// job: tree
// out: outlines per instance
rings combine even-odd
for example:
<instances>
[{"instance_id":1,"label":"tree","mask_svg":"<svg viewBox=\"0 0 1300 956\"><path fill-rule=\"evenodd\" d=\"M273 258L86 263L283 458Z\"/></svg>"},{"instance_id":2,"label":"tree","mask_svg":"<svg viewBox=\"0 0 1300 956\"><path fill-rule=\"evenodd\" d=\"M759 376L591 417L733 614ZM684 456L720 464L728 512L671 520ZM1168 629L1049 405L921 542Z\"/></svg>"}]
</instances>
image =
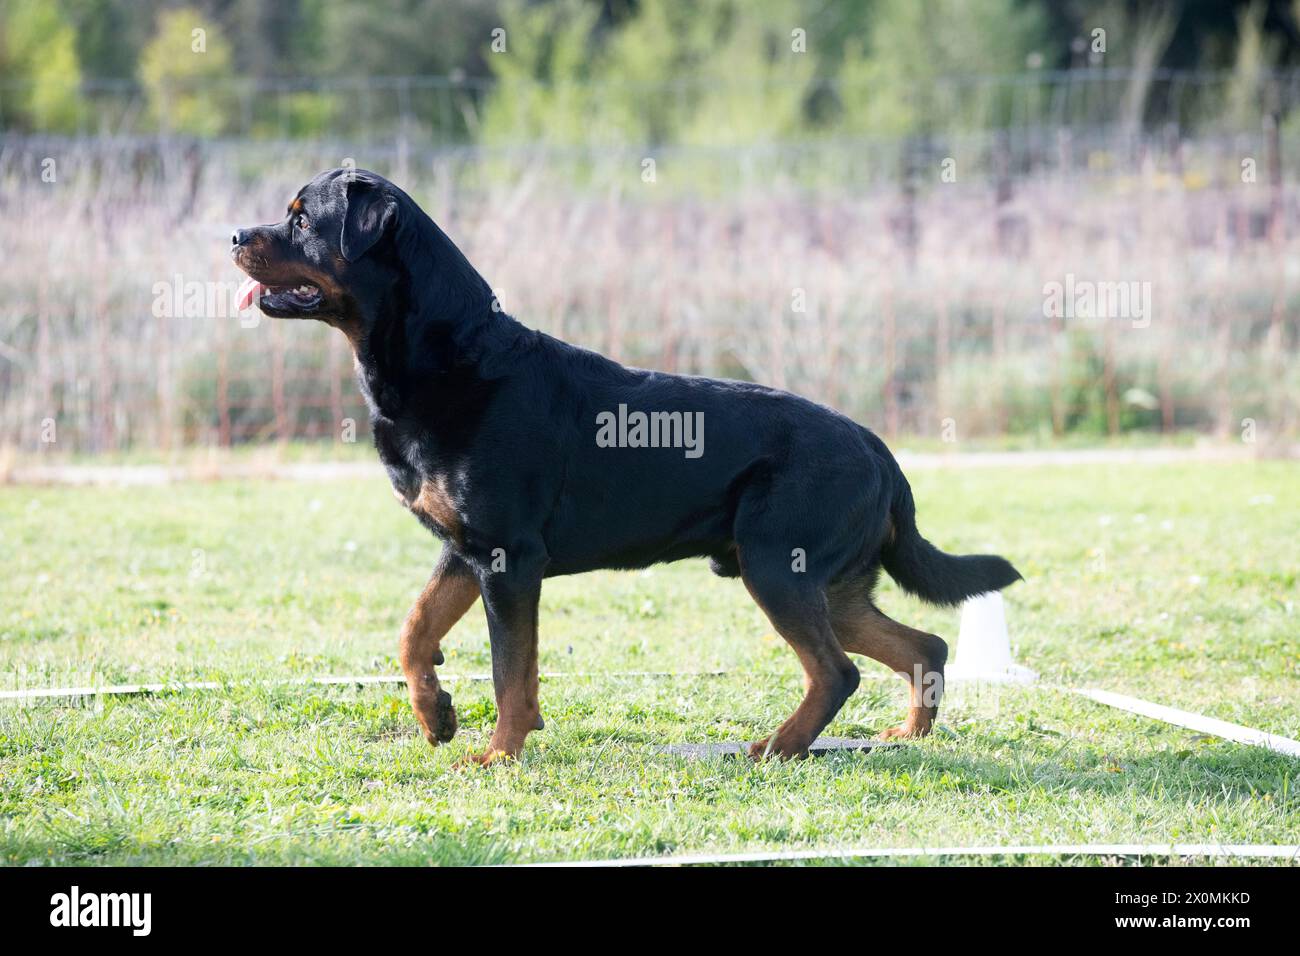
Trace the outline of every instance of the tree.
<instances>
[{"instance_id":1,"label":"tree","mask_svg":"<svg viewBox=\"0 0 1300 956\"><path fill-rule=\"evenodd\" d=\"M164 130L208 137L221 134L231 127L237 101L231 75L231 48L223 36L219 24L207 20L191 7L160 12L155 35L142 52L139 71L155 122Z\"/></svg>"},{"instance_id":2,"label":"tree","mask_svg":"<svg viewBox=\"0 0 1300 956\"><path fill-rule=\"evenodd\" d=\"M793 50L792 31L802 23L794 0L641 0L634 14L606 32L599 29L599 7L573 0L543 5L525 5L517 0L503 8L506 50L487 59L498 81L486 109L482 133L487 141L656 145L663 143L726 144L795 136L804 122L804 104L816 66L815 54Z\"/></svg>"},{"instance_id":3,"label":"tree","mask_svg":"<svg viewBox=\"0 0 1300 956\"><path fill-rule=\"evenodd\" d=\"M1041 9L1011 0L934 0L926 3L883 3L873 8L867 39L847 46L840 73L844 125L848 130L886 136L920 133L945 125L968 128L982 128L998 120L997 87L980 83L978 79L1024 71L1028 57L1047 45Z\"/></svg>"},{"instance_id":4,"label":"tree","mask_svg":"<svg viewBox=\"0 0 1300 956\"><path fill-rule=\"evenodd\" d=\"M590 82L594 73L593 29L598 15L596 8L575 0L532 6L516 0L503 7L503 32L496 39L499 52L489 53L488 63L497 81L483 113L481 134L487 142L519 142L564 144L587 142L600 137L601 119L593 114L597 103Z\"/></svg>"},{"instance_id":5,"label":"tree","mask_svg":"<svg viewBox=\"0 0 1300 956\"><path fill-rule=\"evenodd\" d=\"M0 100L0 120L6 124L51 131L69 131L76 128L79 116L79 90L81 79L74 32L56 5L45 0L9 0L0 16L0 75L16 81Z\"/></svg>"}]
</instances>

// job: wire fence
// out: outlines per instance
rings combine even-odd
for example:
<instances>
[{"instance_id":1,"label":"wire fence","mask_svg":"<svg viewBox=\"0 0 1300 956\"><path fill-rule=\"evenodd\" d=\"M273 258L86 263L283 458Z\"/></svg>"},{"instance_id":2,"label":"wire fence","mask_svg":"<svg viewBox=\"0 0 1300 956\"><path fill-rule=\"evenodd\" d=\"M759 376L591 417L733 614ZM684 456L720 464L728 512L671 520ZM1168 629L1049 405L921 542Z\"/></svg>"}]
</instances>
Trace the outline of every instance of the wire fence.
<instances>
[{"instance_id":1,"label":"wire fence","mask_svg":"<svg viewBox=\"0 0 1300 956\"><path fill-rule=\"evenodd\" d=\"M54 132L83 138L197 135L243 140L332 139L359 142L447 146L480 144L492 97L499 92L512 99L516 121L493 129L493 145L531 145L538 139L536 118L543 104L558 105L574 116L607 117L609 103L673 104L685 112L712 96L723 95L735 110L759 117L775 112L794 95L804 120L797 137L802 141L883 130L887 136L963 131L1111 130L1126 134L1169 128L1191 135L1257 129L1261 122L1286 118L1300 102L1300 69L1242 71L1090 67L1017 73L936 76L931 83L891 86L878 78L814 77L795 71L787 77L682 77L662 82L602 81L523 81L453 75L288 78L229 75L166 78L151 87L129 79L0 80L0 122L16 133ZM604 124L597 134L590 123L577 126L599 146L642 145L616 124Z\"/></svg>"},{"instance_id":2,"label":"wire fence","mask_svg":"<svg viewBox=\"0 0 1300 956\"><path fill-rule=\"evenodd\" d=\"M1096 435L1192 430L1261 441L1296 437L1300 383L1296 329L1299 142L1286 122L1261 121L1252 128L1188 132L1174 126L1050 126L940 131L902 138L849 137L731 147L441 145L404 139L196 139L151 135L42 135L9 131L0 137L0 446L47 455L295 440L366 441L367 425L346 340L316 323L252 321L232 308L239 275L226 257L231 228L278 217L288 196L313 173L351 158L400 182L468 253L510 311L526 323L635 365L764 381L827 402L891 436L916 435L951 441L992 434Z\"/></svg>"}]
</instances>

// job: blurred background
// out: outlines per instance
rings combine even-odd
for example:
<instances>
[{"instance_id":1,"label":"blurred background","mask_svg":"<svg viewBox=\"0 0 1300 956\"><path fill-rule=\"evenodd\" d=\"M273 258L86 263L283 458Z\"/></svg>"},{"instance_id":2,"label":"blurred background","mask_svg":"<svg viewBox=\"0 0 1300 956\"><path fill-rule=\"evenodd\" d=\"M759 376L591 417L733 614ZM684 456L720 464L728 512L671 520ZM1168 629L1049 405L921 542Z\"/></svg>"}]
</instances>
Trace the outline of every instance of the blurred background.
<instances>
[{"instance_id":1,"label":"blurred background","mask_svg":"<svg viewBox=\"0 0 1300 956\"><path fill-rule=\"evenodd\" d=\"M1296 183L1300 154L1300 3L1217 0L1142 3L1035 0L437 0L207 0L0 0L0 457L165 456L196 447L364 447L367 429L345 339L318 324L241 320L229 300L240 277L226 256L231 227L278 219L297 186L321 169L350 162L385 174L409 191L467 253L520 321L634 365L763 381L831 404L897 442L999 446L1217 441L1283 448L1300 432ZM1075 282L1136 284L1150 294L1144 315L1046 309L1050 286Z\"/></svg>"}]
</instances>

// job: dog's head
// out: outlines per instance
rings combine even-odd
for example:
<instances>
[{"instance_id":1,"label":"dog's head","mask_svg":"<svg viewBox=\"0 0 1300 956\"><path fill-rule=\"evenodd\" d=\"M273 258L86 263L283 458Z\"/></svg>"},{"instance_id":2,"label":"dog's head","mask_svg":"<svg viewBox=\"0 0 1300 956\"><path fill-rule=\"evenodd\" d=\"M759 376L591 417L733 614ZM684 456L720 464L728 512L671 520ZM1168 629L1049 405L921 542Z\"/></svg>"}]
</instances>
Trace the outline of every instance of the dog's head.
<instances>
[{"instance_id":1,"label":"dog's head","mask_svg":"<svg viewBox=\"0 0 1300 956\"><path fill-rule=\"evenodd\" d=\"M297 193L281 222L237 230L232 236L232 260L250 277L238 293L241 310L256 299L263 313L278 318L318 318L326 320L362 320L397 277L398 257L384 240L396 231L405 205L415 205L383 177L364 170L340 168L321 173Z\"/></svg>"}]
</instances>

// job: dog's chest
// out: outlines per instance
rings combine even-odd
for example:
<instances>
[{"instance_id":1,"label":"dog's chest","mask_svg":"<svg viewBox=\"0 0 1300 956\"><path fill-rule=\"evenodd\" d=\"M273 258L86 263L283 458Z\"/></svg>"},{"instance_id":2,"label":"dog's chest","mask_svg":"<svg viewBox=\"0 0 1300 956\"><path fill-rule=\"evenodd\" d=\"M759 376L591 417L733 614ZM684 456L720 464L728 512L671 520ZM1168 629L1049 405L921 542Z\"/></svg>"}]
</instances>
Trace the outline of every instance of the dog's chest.
<instances>
[{"instance_id":1,"label":"dog's chest","mask_svg":"<svg viewBox=\"0 0 1300 956\"><path fill-rule=\"evenodd\" d=\"M420 462L416 443L404 438L401 423L377 417L372 423L376 448L388 474L396 498L426 526L444 539L460 542L463 536L463 525L457 500L448 475L436 469L429 469Z\"/></svg>"},{"instance_id":2,"label":"dog's chest","mask_svg":"<svg viewBox=\"0 0 1300 956\"><path fill-rule=\"evenodd\" d=\"M407 498L399 493L399 499L424 524L440 536L461 543L463 538L463 527L456 501L447 481L443 476L423 479L414 498Z\"/></svg>"}]
</instances>

